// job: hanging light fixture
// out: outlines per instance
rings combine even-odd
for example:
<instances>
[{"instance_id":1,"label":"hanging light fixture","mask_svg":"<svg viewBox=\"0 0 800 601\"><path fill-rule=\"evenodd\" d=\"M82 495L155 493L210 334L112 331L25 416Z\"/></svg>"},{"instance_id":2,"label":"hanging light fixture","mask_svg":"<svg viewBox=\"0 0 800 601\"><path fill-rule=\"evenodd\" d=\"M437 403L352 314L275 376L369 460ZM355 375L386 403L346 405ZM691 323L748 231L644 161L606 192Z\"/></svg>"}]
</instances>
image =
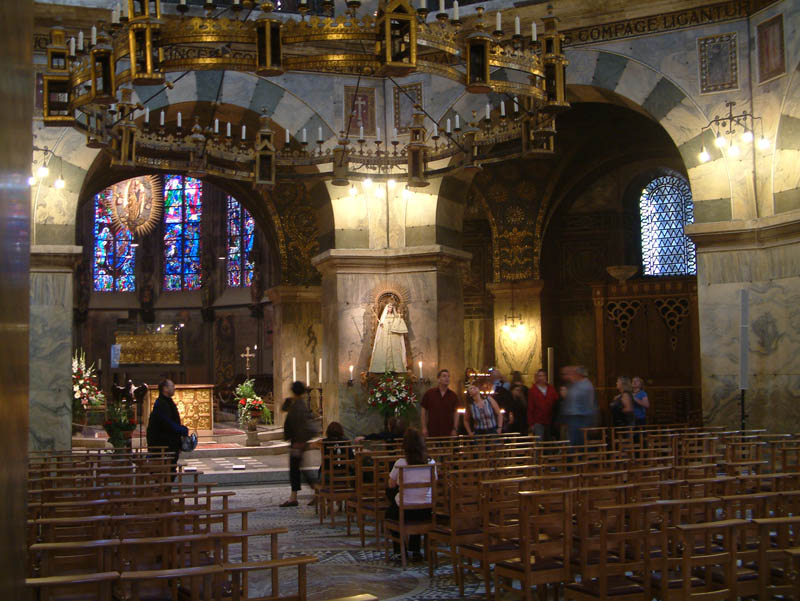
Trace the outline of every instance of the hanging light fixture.
<instances>
[{"instance_id":1,"label":"hanging light fixture","mask_svg":"<svg viewBox=\"0 0 800 601\"><path fill-rule=\"evenodd\" d=\"M717 129L717 134L714 140L714 146L721 150L727 148L728 158L738 158L743 150L734 142L738 127L742 129L741 142L745 144L751 144L754 140L755 122L758 121L758 125L762 132L756 144L756 148L760 151L765 151L769 149L769 141L763 136L763 125L761 117L755 117L752 112L745 111L734 115L735 101L729 101L725 103L728 110L728 115L716 116L702 129ZM708 162L711 158L704 146L698 157L701 163Z\"/></svg>"}]
</instances>

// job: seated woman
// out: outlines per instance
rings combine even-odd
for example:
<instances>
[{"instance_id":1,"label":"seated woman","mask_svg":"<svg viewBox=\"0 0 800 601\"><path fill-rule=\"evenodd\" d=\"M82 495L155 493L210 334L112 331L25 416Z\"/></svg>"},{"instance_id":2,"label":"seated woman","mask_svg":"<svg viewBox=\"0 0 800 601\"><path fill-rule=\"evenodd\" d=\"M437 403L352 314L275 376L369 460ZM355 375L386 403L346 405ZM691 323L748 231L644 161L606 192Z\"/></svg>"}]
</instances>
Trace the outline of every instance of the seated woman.
<instances>
[{"instance_id":1,"label":"seated woman","mask_svg":"<svg viewBox=\"0 0 800 601\"><path fill-rule=\"evenodd\" d=\"M619 393L613 400L610 406L613 427L621 427L632 426L635 424L634 403L630 379L621 375L617 380L616 385Z\"/></svg>"},{"instance_id":2,"label":"seated woman","mask_svg":"<svg viewBox=\"0 0 800 601\"><path fill-rule=\"evenodd\" d=\"M435 461L428 457L425 441L420 431L409 427L404 436L403 441L404 457L396 461L389 475L389 488L386 492L391 504L385 511L386 518L394 520L399 519L399 488L398 483L400 467L419 465L435 465ZM431 502L432 488L415 488L404 492L403 504L422 504ZM430 481L430 470L404 470L404 482L418 484ZM404 511L405 520L414 521L422 521L431 519L431 509L413 509ZM419 535L410 535L408 547L412 554L412 559L417 560L422 559ZM400 553L400 544L394 541L394 548L395 560ZM397 537L399 533L392 531L393 536Z\"/></svg>"},{"instance_id":3,"label":"seated woman","mask_svg":"<svg viewBox=\"0 0 800 601\"><path fill-rule=\"evenodd\" d=\"M464 423L468 436L502 433L503 419L503 415L497 402L491 396L484 398L481 394L479 389L476 385L471 385L468 390L468 395L465 419Z\"/></svg>"},{"instance_id":4,"label":"seated woman","mask_svg":"<svg viewBox=\"0 0 800 601\"><path fill-rule=\"evenodd\" d=\"M355 437L353 441L360 442L365 440L372 441L392 442L403 438L407 426L403 419L396 417L389 417L386 422L384 431Z\"/></svg>"}]
</instances>

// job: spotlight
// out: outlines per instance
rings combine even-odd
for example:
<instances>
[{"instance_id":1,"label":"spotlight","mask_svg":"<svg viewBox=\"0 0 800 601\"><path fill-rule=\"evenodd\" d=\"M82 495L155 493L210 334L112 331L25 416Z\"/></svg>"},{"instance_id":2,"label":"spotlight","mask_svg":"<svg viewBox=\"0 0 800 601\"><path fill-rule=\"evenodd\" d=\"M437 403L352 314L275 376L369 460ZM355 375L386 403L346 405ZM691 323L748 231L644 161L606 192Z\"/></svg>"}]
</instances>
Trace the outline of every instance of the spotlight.
<instances>
[{"instance_id":1,"label":"spotlight","mask_svg":"<svg viewBox=\"0 0 800 601\"><path fill-rule=\"evenodd\" d=\"M699 160L701 163L705 163L709 161L711 159L710 155L705 148L704 146L698 156Z\"/></svg>"},{"instance_id":2,"label":"spotlight","mask_svg":"<svg viewBox=\"0 0 800 601\"><path fill-rule=\"evenodd\" d=\"M765 137L763 136L758 139L757 145L758 149L764 151L769 149L770 148L770 144L769 140Z\"/></svg>"},{"instance_id":3,"label":"spotlight","mask_svg":"<svg viewBox=\"0 0 800 601\"><path fill-rule=\"evenodd\" d=\"M721 149L726 147L728 142L727 143L727 139L722 135L719 135L715 140L715 145L716 147Z\"/></svg>"},{"instance_id":4,"label":"spotlight","mask_svg":"<svg viewBox=\"0 0 800 601\"><path fill-rule=\"evenodd\" d=\"M63 189L65 186L65 181L60 177L56 179L54 183L54 187L57 189Z\"/></svg>"},{"instance_id":5,"label":"spotlight","mask_svg":"<svg viewBox=\"0 0 800 601\"><path fill-rule=\"evenodd\" d=\"M43 164L37 170L37 175L40 179L43 178L47 177L49 173L49 170L47 166Z\"/></svg>"},{"instance_id":6,"label":"spotlight","mask_svg":"<svg viewBox=\"0 0 800 601\"><path fill-rule=\"evenodd\" d=\"M742 140L744 143L748 143L752 142L754 138L753 133L752 131L745 129L745 130L742 136Z\"/></svg>"}]
</instances>

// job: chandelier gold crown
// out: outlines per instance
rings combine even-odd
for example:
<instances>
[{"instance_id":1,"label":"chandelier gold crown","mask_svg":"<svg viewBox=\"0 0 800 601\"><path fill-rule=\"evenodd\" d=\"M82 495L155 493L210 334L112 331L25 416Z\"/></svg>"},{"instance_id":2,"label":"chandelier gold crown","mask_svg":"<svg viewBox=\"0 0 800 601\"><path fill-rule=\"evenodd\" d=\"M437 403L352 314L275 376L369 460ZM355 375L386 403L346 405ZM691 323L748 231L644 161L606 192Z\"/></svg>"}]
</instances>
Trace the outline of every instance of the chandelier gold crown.
<instances>
[{"instance_id":1,"label":"chandelier gold crown","mask_svg":"<svg viewBox=\"0 0 800 601\"><path fill-rule=\"evenodd\" d=\"M396 178L405 174L410 186L424 186L431 171L441 174L457 169L479 168L481 162L554 151L555 115L567 108L565 78L566 61L555 15L551 11L543 20L543 34L537 36L537 24L532 22L530 36L521 36L521 22L516 16L512 36L503 32L501 14L496 12L493 32L481 6L467 25L461 20L457 1L448 15L443 0L433 22L424 8L415 9L409 0L381 0L375 15L357 15L361 2L348 0L346 14L335 16L309 16L307 2L300 1L300 19L274 13L272 2L261 2L255 19L214 17L215 2L205 2L206 16L188 16L185 0L176 6L180 15L163 15L160 0L127 0L127 10L112 9L111 24L97 23L85 38L83 31L69 38L61 26L51 30L45 86L44 121L46 125L75 127L87 135L87 145L108 151L114 164L169 171L184 171L199 176L214 175L264 184L274 184L278 168L289 178L299 166L316 166L319 177L332 177L335 184L347 185L350 178L370 175ZM503 100L460 124L459 115L434 120L418 103L407 134L388 136L367 144L361 131L358 140L350 140L351 124L346 123L335 147L325 146L321 130L310 148L306 130L299 143L263 114L257 130L247 137L245 124L220 128L215 102L213 115L185 115L192 123L186 126L181 113L152 115L145 105L132 102L132 86L172 86L168 73L205 70L233 70L270 78L288 72L307 72L388 78L393 82L418 72L455 81L471 94L498 94ZM256 10L253 2L235 0L231 10L236 18L244 6ZM334 2L326 1L322 7L331 13Z\"/></svg>"}]
</instances>

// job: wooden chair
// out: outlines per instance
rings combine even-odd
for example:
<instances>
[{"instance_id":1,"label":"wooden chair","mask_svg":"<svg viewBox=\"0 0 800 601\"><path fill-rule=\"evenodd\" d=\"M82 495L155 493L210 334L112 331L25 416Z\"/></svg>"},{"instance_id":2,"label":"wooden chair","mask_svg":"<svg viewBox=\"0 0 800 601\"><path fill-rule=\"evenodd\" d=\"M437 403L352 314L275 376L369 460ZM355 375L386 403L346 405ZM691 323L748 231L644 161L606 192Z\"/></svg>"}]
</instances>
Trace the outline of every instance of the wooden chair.
<instances>
[{"instance_id":1,"label":"wooden chair","mask_svg":"<svg viewBox=\"0 0 800 601\"><path fill-rule=\"evenodd\" d=\"M779 596L792 597L800 599L797 595L798 581L795 567L797 554L796 550L800 544L800 515L790 517L759 518L752 520L759 530L758 569L758 582L759 598L763 601Z\"/></svg>"},{"instance_id":2,"label":"wooden chair","mask_svg":"<svg viewBox=\"0 0 800 601\"><path fill-rule=\"evenodd\" d=\"M428 465L399 466L397 502L399 513L398 519L385 518L384 523L385 539L385 557L388 561L390 543L399 542L402 566L404 570L407 564L406 551L406 538L411 535L418 535L424 537L425 552L426 558L430 552L429 534L433 527L433 514L437 480L436 473L436 465ZM414 503L408 503L406 499L414 490L430 491L430 499L424 502ZM430 518L413 521L406 516L406 512L416 510L429 510L431 514Z\"/></svg>"},{"instance_id":3,"label":"wooden chair","mask_svg":"<svg viewBox=\"0 0 800 601\"><path fill-rule=\"evenodd\" d=\"M557 589L558 585L569 580L571 564L572 530L574 489L553 491L523 491L519 493L519 531L520 553L518 558L497 562L494 571L494 589L496 595L511 594L520 594L525 601L531 601L533 586L540 592L539 598L547 599L547 586L554 585ZM521 590L512 587L515 580L521 581Z\"/></svg>"},{"instance_id":4,"label":"wooden chair","mask_svg":"<svg viewBox=\"0 0 800 601\"><path fill-rule=\"evenodd\" d=\"M319 519L321 525L329 514L331 527L335 526L335 504L338 503L343 506L346 502L355 492L356 484L355 447L347 441L322 442L321 459L321 476L317 492Z\"/></svg>"},{"instance_id":5,"label":"wooden chair","mask_svg":"<svg viewBox=\"0 0 800 601\"><path fill-rule=\"evenodd\" d=\"M29 601L58 601L62 599L94 599L98 601L112 601L112 585L119 580L120 573L113 571L111 572L97 572L88 574L30 578L26 579L25 584L30 594Z\"/></svg>"}]
</instances>

